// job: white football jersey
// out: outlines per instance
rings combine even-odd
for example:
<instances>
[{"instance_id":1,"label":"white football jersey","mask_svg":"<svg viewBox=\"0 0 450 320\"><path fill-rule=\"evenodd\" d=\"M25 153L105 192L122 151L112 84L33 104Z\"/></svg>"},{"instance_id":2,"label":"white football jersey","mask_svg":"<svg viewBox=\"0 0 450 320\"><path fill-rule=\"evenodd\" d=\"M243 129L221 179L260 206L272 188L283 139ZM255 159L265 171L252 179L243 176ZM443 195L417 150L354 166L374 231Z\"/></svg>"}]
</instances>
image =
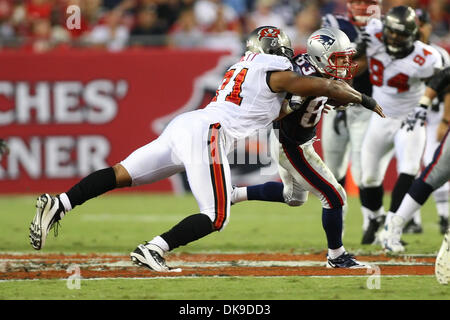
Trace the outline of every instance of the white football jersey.
<instances>
[{"instance_id":1,"label":"white football jersey","mask_svg":"<svg viewBox=\"0 0 450 320\"><path fill-rule=\"evenodd\" d=\"M280 71L293 70L292 64L288 58L274 55L246 52L240 61L229 68L212 101L206 106L204 110L211 119L220 123L227 134L237 139L244 138L252 134L257 130L264 128L271 124L279 115L282 103L287 93L276 93L271 90L267 82L267 74L271 71Z\"/></svg>"},{"instance_id":2,"label":"white football jersey","mask_svg":"<svg viewBox=\"0 0 450 320\"><path fill-rule=\"evenodd\" d=\"M424 80L432 76L436 69L442 69L442 58L436 49L420 41L414 41L414 50L406 57L399 59L394 59L387 53L385 45L382 38L382 22L377 19L371 19L366 27L366 31L370 36L370 41L368 44L366 52L370 74L370 79L373 86L373 92L372 97L378 102L386 116L394 118L403 118L417 106L420 98L423 94L425 89L425 85Z\"/></svg>"}]
</instances>

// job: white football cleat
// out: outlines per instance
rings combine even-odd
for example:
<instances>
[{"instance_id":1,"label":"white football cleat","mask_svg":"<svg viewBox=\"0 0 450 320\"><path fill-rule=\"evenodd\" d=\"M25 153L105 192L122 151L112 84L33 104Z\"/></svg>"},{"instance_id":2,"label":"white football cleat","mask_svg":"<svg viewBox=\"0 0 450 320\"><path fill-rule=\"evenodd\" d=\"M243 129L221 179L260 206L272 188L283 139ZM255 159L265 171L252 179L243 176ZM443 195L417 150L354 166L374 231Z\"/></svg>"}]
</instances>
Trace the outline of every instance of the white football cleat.
<instances>
[{"instance_id":1,"label":"white football cleat","mask_svg":"<svg viewBox=\"0 0 450 320\"><path fill-rule=\"evenodd\" d=\"M63 217L65 213L58 197L54 197L47 194L43 194L37 198L36 205L36 213L32 222L30 226L30 242L34 249L39 250L44 246L47 237L50 230ZM57 233L55 231L55 236Z\"/></svg>"},{"instance_id":2,"label":"white football cleat","mask_svg":"<svg viewBox=\"0 0 450 320\"><path fill-rule=\"evenodd\" d=\"M386 222L383 229L379 234L379 240L383 249L389 252L394 253L400 253L406 251L401 241L402 231L404 223L404 219L397 215L393 214L387 217Z\"/></svg>"},{"instance_id":3,"label":"white football cleat","mask_svg":"<svg viewBox=\"0 0 450 320\"><path fill-rule=\"evenodd\" d=\"M450 280L450 229L448 229L445 235L440 249L437 256L435 266L435 274L438 282L447 285Z\"/></svg>"},{"instance_id":4,"label":"white football cleat","mask_svg":"<svg viewBox=\"0 0 450 320\"><path fill-rule=\"evenodd\" d=\"M160 272L181 272L181 269L177 268L172 268L168 267L164 258L164 252L161 248L155 245L148 242L145 244L141 244L132 252L130 254L131 261L135 264L139 266L144 266L148 268L153 271Z\"/></svg>"}]
</instances>

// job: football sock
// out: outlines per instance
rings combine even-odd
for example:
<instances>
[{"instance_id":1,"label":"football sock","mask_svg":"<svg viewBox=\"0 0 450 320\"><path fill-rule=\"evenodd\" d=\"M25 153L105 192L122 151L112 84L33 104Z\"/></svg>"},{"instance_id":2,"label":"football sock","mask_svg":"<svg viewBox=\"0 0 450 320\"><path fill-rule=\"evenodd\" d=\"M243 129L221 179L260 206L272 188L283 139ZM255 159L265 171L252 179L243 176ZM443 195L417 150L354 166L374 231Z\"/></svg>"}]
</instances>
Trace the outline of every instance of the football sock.
<instances>
[{"instance_id":1,"label":"football sock","mask_svg":"<svg viewBox=\"0 0 450 320\"><path fill-rule=\"evenodd\" d=\"M268 182L266 183L247 187L247 196L248 200L258 200L262 201L281 202L285 202L283 194L283 190L284 186L282 182Z\"/></svg>"},{"instance_id":2,"label":"football sock","mask_svg":"<svg viewBox=\"0 0 450 320\"><path fill-rule=\"evenodd\" d=\"M72 210L72 206L68 197L66 193L63 193L58 196L64 208L64 211L67 212L71 210Z\"/></svg>"},{"instance_id":3,"label":"football sock","mask_svg":"<svg viewBox=\"0 0 450 320\"><path fill-rule=\"evenodd\" d=\"M342 242L343 221L342 218L342 207L338 207L330 209L324 208L322 210L322 226L325 231L327 239L329 249L338 249L343 245Z\"/></svg>"},{"instance_id":4,"label":"football sock","mask_svg":"<svg viewBox=\"0 0 450 320\"><path fill-rule=\"evenodd\" d=\"M397 210L396 215L400 216L404 219L405 223L414 218L414 215L416 211L420 209L421 205L410 196L410 194L406 194L404 197L402 202L400 206Z\"/></svg>"},{"instance_id":5,"label":"football sock","mask_svg":"<svg viewBox=\"0 0 450 320\"><path fill-rule=\"evenodd\" d=\"M440 217L449 218L449 205L448 201L444 201L446 202L436 202L436 206L438 214Z\"/></svg>"},{"instance_id":6,"label":"football sock","mask_svg":"<svg viewBox=\"0 0 450 320\"><path fill-rule=\"evenodd\" d=\"M170 249L168 244L161 236L157 236L153 238L149 243L157 246L163 250L165 252L169 251Z\"/></svg>"},{"instance_id":7,"label":"football sock","mask_svg":"<svg viewBox=\"0 0 450 320\"><path fill-rule=\"evenodd\" d=\"M394 213L396 212L400 205L405 195L408 191L414 181L415 177L407 174L401 173L398 177L396 183L392 192L391 201L390 211Z\"/></svg>"},{"instance_id":8,"label":"football sock","mask_svg":"<svg viewBox=\"0 0 450 320\"><path fill-rule=\"evenodd\" d=\"M206 214L199 213L187 217L180 222L168 231L159 236L168 244L169 251L181 246L185 245L193 241L200 239L214 231L213 225L211 220Z\"/></svg>"},{"instance_id":9,"label":"football sock","mask_svg":"<svg viewBox=\"0 0 450 320\"><path fill-rule=\"evenodd\" d=\"M435 201L438 214L441 217L448 218L449 216L449 195L448 182L441 187L437 189L433 192L433 197Z\"/></svg>"},{"instance_id":10,"label":"football sock","mask_svg":"<svg viewBox=\"0 0 450 320\"><path fill-rule=\"evenodd\" d=\"M408 191L408 193L418 204L423 205L433 191L433 187L430 185L426 183L421 179L420 178L415 180Z\"/></svg>"},{"instance_id":11,"label":"football sock","mask_svg":"<svg viewBox=\"0 0 450 320\"><path fill-rule=\"evenodd\" d=\"M420 209L414 212L414 216L413 219L415 224L420 226L422 224L421 215Z\"/></svg>"},{"instance_id":12,"label":"football sock","mask_svg":"<svg viewBox=\"0 0 450 320\"><path fill-rule=\"evenodd\" d=\"M113 167L102 169L94 172L90 174L84 178L79 182L72 187L69 191L64 194L59 195L62 202L66 210L66 212L76 207L75 206L83 204L86 201L116 188L116 179ZM69 203L66 201L69 200Z\"/></svg>"},{"instance_id":13,"label":"football sock","mask_svg":"<svg viewBox=\"0 0 450 320\"><path fill-rule=\"evenodd\" d=\"M234 187L232 190L231 199L231 203L233 203L233 204L248 200L247 193L247 187Z\"/></svg>"},{"instance_id":14,"label":"football sock","mask_svg":"<svg viewBox=\"0 0 450 320\"><path fill-rule=\"evenodd\" d=\"M328 255L331 259L335 259L344 253L345 253L345 248L342 246L336 249L328 249Z\"/></svg>"},{"instance_id":15,"label":"football sock","mask_svg":"<svg viewBox=\"0 0 450 320\"><path fill-rule=\"evenodd\" d=\"M362 206L368 209L373 212L377 211L382 207L384 191L383 186L378 186L376 187L367 187L360 189L360 198Z\"/></svg>"}]
</instances>

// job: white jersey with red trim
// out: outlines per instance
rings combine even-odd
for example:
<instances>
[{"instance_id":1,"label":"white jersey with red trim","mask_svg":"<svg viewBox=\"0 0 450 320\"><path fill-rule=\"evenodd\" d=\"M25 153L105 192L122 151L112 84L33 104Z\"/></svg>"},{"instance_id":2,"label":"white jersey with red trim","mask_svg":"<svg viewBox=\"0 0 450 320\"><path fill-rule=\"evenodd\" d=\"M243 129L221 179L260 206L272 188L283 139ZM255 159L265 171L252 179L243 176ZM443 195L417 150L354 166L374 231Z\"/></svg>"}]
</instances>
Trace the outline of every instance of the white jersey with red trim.
<instances>
[{"instance_id":1,"label":"white jersey with red trim","mask_svg":"<svg viewBox=\"0 0 450 320\"><path fill-rule=\"evenodd\" d=\"M442 60L437 50L431 46L419 41L414 41L414 49L408 56L399 59L395 59L388 54L382 38L382 22L377 19L371 19L366 27L366 32L371 36L366 51L370 73L370 79L373 86L373 92L372 97L381 105L386 116L394 118L403 118L417 106L420 98L423 94L425 89L425 85L424 80L432 76L436 69L442 69Z\"/></svg>"},{"instance_id":2,"label":"white jersey with red trim","mask_svg":"<svg viewBox=\"0 0 450 320\"><path fill-rule=\"evenodd\" d=\"M229 68L225 75L222 83L219 87L213 100L205 107L204 111L209 118L214 122L219 122L227 134L236 139L242 139L271 124L279 115L282 103L287 93L276 93L272 91L267 82L267 74L271 71L280 71L293 70L292 64L288 58L280 56L247 52L240 61Z\"/></svg>"}]
</instances>

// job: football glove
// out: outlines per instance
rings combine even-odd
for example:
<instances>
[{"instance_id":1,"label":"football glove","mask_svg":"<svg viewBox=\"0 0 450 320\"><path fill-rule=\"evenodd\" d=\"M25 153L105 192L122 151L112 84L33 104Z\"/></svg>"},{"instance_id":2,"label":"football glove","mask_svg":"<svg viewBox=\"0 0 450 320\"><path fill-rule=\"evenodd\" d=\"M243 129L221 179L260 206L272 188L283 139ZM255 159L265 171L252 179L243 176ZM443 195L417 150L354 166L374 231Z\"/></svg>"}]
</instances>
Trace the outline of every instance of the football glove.
<instances>
[{"instance_id":1,"label":"football glove","mask_svg":"<svg viewBox=\"0 0 450 320\"><path fill-rule=\"evenodd\" d=\"M422 106L417 107L411 112L407 115L406 119L402 122L401 127L402 128L406 128L406 131L411 131L413 130L416 123L419 122L420 126L424 126L426 121L427 113L427 111L426 106Z\"/></svg>"},{"instance_id":2,"label":"football glove","mask_svg":"<svg viewBox=\"0 0 450 320\"><path fill-rule=\"evenodd\" d=\"M336 134L340 135L340 131L339 128L340 122L342 122L344 123L344 127L348 127L347 126L346 112L343 110L339 110L336 115L333 121L333 128Z\"/></svg>"}]
</instances>

